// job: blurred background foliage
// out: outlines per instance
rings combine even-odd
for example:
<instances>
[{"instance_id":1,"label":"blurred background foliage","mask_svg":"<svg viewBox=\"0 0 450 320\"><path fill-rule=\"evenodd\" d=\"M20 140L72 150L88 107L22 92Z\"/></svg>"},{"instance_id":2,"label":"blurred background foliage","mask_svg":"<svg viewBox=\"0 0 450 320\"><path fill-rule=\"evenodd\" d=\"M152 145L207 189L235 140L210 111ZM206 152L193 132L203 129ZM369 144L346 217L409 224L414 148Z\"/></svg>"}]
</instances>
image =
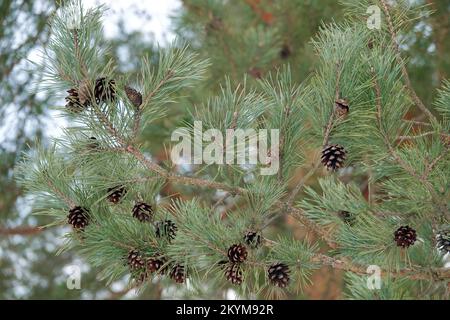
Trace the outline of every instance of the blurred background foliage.
<instances>
[{"instance_id":1,"label":"blurred background foliage","mask_svg":"<svg viewBox=\"0 0 450 320\"><path fill-rule=\"evenodd\" d=\"M21 189L14 181L14 166L20 159L22 152L33 147L36 139L46 142L54 122L61 121L52 106L63 103L62 99L46 96L36 90L41 75L26 59L35 60L49 39L48 19L58 6L58 0L0 0L0 244L0 299L30 298L37 299L72 299L89 298L106 299L133 298L152 299L182 297L182 292L161 288L158 284L136 294L124 288L125 280L106 288L105 283L96 279L96 272L86 265L76 253L71 251L55 256L56 251L63 241L61 237L67 230L61 227L45 229L38 228L47 223L46 218L30 215L31 210ZM300 83L314 70L316 59L310 41L322 24L344 19L343 7L336 0L242 0L230 2L221 0L182 0L179 9L172 13L172 33L189 43L192 49L211 61L208 77L201 86L179 94L182 99L170 109L168 116L151 124L141 137L144 147L160 162L167 161L166 146L173 128L182 124L187 116L186 112L216 93L227 77L236 85L246 76L248 85L253 86L256 78L261 78L285 64L290 64L294 82ZM435 14L413 22L414 26L408 34L401 34L407 44L401 48L409 61L408 67L414 87L427 105L431 103L435 90L450 74L450 2L446 0L410 1L416 5L428 4ZM145 0L149 10L122 13L115 35L103 43L112 47L111 53L118 63L120 73L127 74L132 84L139 73L142 56L149 55L152 63L157 63L157 43L153 37L140 31L130 31L126 27L129 20L137 17L149 22L152 18L152 7L158 6L158 1ZM341 272L323 267L312 276L313 285L298 295L289 298L324 299L339 299L345 297L342 287L343 278ZM82 290L67 290L66 283L69 265L82 266ZM207 294L209 298L230 298L226 291ZM274 228L291 228L289 218L284 218ZM300 239L303 235L302 231L292 227L292 234ZM167 195L177 193L169 185L164 191ZM106 3L114 10L114 2L110 1Z\"/></svg>"}]
</instances>

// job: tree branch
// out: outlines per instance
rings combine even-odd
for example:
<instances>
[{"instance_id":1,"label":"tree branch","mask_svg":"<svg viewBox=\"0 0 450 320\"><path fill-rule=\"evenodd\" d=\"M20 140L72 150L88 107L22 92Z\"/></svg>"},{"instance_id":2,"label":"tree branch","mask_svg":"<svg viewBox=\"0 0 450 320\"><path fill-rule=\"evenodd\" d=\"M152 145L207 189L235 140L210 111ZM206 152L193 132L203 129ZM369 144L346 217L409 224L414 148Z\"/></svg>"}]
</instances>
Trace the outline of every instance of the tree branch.
<instances>
[{"instance_id":1,"label":"tree branch","mask_svg":"<svg viewBox=\"0 0 450 320\"><path fill-rule=\"evenodd\" d=\"M442 281L446 280L450 278L450 268L433 268L428 271L424 271L415 269L411 269L403 269L396 271L382 270L381 273L382 276L398 277L406 277L412 280L419 280ZM317 254L311 259L315 262L321 263L323 265L328 265L335 269L346 271L362 275L368 275L367 271L367 267L348 262L349 261L337 259L323 254Z\"/></svg>"},{"instance_id":2,"label":"tree branch","mask_svg":"<svg viewBox=\"0 0 450 320\"><path fill-rule=\"evenodd\" d=\"M336 63L337 70L337 74L336 79L334 99L330 116L326 127L325 128L324 136L322 144L323 148L327 146L329 142L329 138L334 124L335 116L335 104L337 99L338 101L340 94L340 80L342 72L341 62ZM291 205L295 199L296 195L300 192L306 182L315 172L319 167L322 163L320 161L316 161L315 166L303 177L292 191L288 199L288 205Z\"/></svg>"},{"instance_id":3,"label":"tree branch","mask_svg":"<svg viewBox=\"0 0 450 320\"><path fill-rule=\"evenodd\" d=\"M34 235L39 233L45 230L45 228L41 226L21 226L17 227L11 228L0 227L0 235L5 236L20 235L25 236Z\"/></svg>"},{"instance_id":4,"label":"tree branch","mask_svg":"<svg viewBox=\"0 0 450 320\"><path fill-rule=\"evenodd\" d=\"M431 113L418 96L414 89L413 89L411 81L405 64L401 56L401 52L399 46L397 42L397 37L396 33L389 10L388 5L385 0L380 0L385 14L387 19L389 32L391 36L391 43L393 48L396 53L396 57L397 61L401 67L402 74L405 81L406 86L410 94L410 95L414 102L424 114L426 114L428 118L432 121L437 122L437 120L433 114Z\"/></svg>"}]
</instances>

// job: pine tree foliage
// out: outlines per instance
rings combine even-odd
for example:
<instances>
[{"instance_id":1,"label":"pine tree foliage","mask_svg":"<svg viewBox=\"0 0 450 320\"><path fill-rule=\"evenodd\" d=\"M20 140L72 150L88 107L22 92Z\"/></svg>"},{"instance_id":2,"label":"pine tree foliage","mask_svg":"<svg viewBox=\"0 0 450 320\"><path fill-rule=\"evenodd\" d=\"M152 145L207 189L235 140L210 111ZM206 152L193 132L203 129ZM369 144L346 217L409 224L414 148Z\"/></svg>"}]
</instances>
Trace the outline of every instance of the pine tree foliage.
<instances>
[{"instance_id":1,"label":"pine tree foliage","mask_svg":"<svg viewBox=\"0 0 450 320\"><path fill-rule=\"evenodd\" d=\"M311 272L323 265L347 271L348 292L351 298L406 298L411 296L446 297L449 272L435 243L436 232L449 222L449 162L448 143L450 87L447 81L441 90L432 111L422 104L409 85L394 31L407 27L404 22L423 12L387 6L385 1L378 1L387 18L385 29L373 32L352 15L366 9L363 2L349 2L349 22L324 26L312 43L320 59L316 70L300 84L294 84L289 66L260 80L253 86L226 81L218 95L196 107L188 124L191 129L195 120L202 120L204 130L216 128L223 132L228 128L251 129L280 129L280 170L276 176L260 176L256 168L229 164L200 164L187 173L153 161L152 156L141 151L137 138L149 123L164 116L180 91L200 83L208 71L208 63L179 41L161 50L156 68L145 57L137 89L142 95L142 104L137 108L127 96L128 79L116 74L113 61L100 65L96 45L100 40L102 7L84 12L79 2L73 2L52 20L53 37L46 53L48 89L61 93L73 87L87 96L89 104L82 112L74 113L62 106L61 111L70 121L63 135L50 147L37 150L18 169L22 182L34 196L36 212L55 216L54 224L67 224L68 211L76 207L88 208L90 222L84 230L73 230L68 237L67 247L75 248L111 282L129 274L133 286L150 284L153 279L187 284L188 289L199 294L206 287L234 287L243 297L299 290L310 284ZM341 144L348 154L342 169L337 172L322 170L318 185L305 186L306 179L322 167L319 159L311 170L305 162L303 150L313 149L317 153L330 144ZM332 250L325 250L315 243L283 235L274 240L268 239L267 229L275 219L287 213L319 236ZM261 48L272 48L277 36L255 28L245 33L246 43L255 43L261 59L269 59L275 52ZM199 188L192 198L161 199L161 189L169 183ZM371 293L365 286L367 265L377 265L381 268L385 287L381 293ZM417 241L408 248L399 247L394 240L394 233L400 226L409 226L417 232ZM210 198L216 195L211 189L237 199L236 209L218 213ZM151 218L142 221L133 217L133 206L139 202L149 203L156 210ZM405 115L416 104L428 117L420 128L405 120ZM298 168L310 170L305 179L290 187L292 171ZM261 246L250 246L244 239L249 230L261 235ZM223 26L213 11L208 32L219 32ZM101 93L114 92L113 98L98 99L98 79L106 79ZM354 181L366 180L368 188L367 198ZM118 201L107 202L108 195L120 189ZM342 98L349 103L345 113L339 110ZM230 248L237 248L232 255L246 254L241 257L230 258ZM76 21L75 25L67 25L67 14ZM153 269L155 258L161 266L156 273ZM305 196L301 200L297 195L303 191ZM344 174L354 182L343 179Z\"/></svg>"}]
</instances>

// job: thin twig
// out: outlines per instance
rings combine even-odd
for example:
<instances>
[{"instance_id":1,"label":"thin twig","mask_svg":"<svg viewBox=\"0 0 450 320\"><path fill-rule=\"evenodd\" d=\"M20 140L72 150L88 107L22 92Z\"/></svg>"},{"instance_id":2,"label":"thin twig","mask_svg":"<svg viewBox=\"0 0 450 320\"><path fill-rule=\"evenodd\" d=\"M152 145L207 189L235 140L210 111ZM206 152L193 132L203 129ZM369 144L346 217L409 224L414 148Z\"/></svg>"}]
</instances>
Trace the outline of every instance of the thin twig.
<instances>
[{"instance_id":1,"label":"thin twig","mask_svg":"<svg viewBox=\"0 0 450 320\"><path fill-rule=\"evenodd\" d=\"M426 168L422 176L423 179L427 179L429 176L432 170L441 159L445 156L448 151L448 149L446 149L446 150L432 161Z\"/></svg>"},{"instance_id":2,"label":"thin twig","mask_svg":"<svg viewBox=\"0 0 450 320\"><path fill-rule=\"evenodd\" d=\"M389 32L391 36L391 40L392 46L396 54L396 58L398 62L401 67L402 74L411 97L415 103L423 113L427 115L428 118L432 121L437 122L437 120L433 114L431 113L418 96L414 89L413 89L411 81L405 64L401 56L400 48L397 42L397 37L396 33L389 10L388 5L385 0L380 0L385 14L387 19Z\"/></svg>"},{"instance_id":3,"label":"thin twig","mask_svg":"<svg viewBox=\"0 0 450 320\"><path fill-rule=\"evenodd\" d=\"M334 105L336 100L339 99L340 91L340 80L342 71L342 67L340 62L338 62L337 65L337 72L335 88L335 94L330 116L327 126L325 128L324 136L322 145L324 147L328 145L330 135L334 124L335 116L335 109Z\"/></svg>"},{"instance_id":4,"label":"thin twig","mask_svg":"<svg viewBox=\"0 0 450 320\"><path fill-rule=\"evenodd\" d=\"M426 122L415 120L404 119L403 121L411 123L416 125L431 126L431 124Z\"/></svg>"},{"instance_id":5,"label":"thin twig","mask_svg":"<svg viewBox=\"0 0 450 320\"><path fill-rule=\"evenodd\" d=\"M334 124L335 116L335 102L339 99L340 95L340 80L342 72L342 67L340 62L336 63L337 70L337 74L336 78L335 91L334 99L329 120L325 129L324 136L322 144L323 148L327 146L329 142L329 138ZM315 172L319 167L321 163L320 161L316 161L315 166L303 177L292 191L288 199L288 205L291 205L295 199L297 195L301 190L306 182Z\"/></svg>"},{"instance_id":6,"label":"thin twig","mask_svg":"<svg viewBox=\"0 0 450 320\"><path fill-rule=\"evenodd\" d=\"M443 154L433 161L433 164L429 170L430 171L425 170L424 174L420 175L413 167L400 157L390 142L386 132L384 130L382 124L382 112L381 93L381 89L376 76L372 67L373 79L376 98L376 105L377 111L376 115L379 129L389 153L400 166L409 174L416 179L425 186L430 194L432 199L434 200L433 205L438 205L438 210L449 216L449 212L445 203L444 204L439 201L439 197L436 193L436 191L431 183L427 180L429 173L442 156L443 158Z\"/></svg>"},{"instance_id":7,"label":"thin twig","mask_svg":"<svg viewBox=\"0 0 450 320\"><path fill-rule=\"evenodd\" d=\"M170 78L174 76L174 72L173 71L169 69L164 77L152 91L148 94L145 97L142 104L141 103L142 108L144 108L152 97L156 94L156 93Z\"/></svg>"},{"instance_id":8,"label":"thin twig","mask_svg":"<svg viewBox=\"0 0 450 320\"><path fill-rule=\"evenodd\" d=\"M60 199L64 201L69 208L72 208L76 206L75 202L71 199L68 197L57 188L54 185L48 178L47 176L46 179L45 179L48 186L54 194L58 196Z\"/></svg>"},{"instance_id":9,"label":"thin twig","mask_svg":"<svg viewBox=\"0 0 450 320\"><path fill-rule=\"evenodd\" d=\"M142 108L140 107L139 106L135 112L134 117L133 132L132 137L133 141L138 136L139 130L141 124L142 112Z\"/></svg>"},{"instance_id":10,"label":"thin twig","mask_svg":"<svg viewBox=\"0 0 450 320\"><path fill-rule=\"evenodd\" d=\"M0 227L0 235L7 236L16 235L20 235L24 236L33 235L37 234L45 230L45 228L41 226L18 226L20 227L8 228Z\"/></svg>"},{"instance_id":11,"label":"thin twig","mask_svg":"<svg viewBox=\"0 0 450 320\"><path fill-rule=\"evenodd\" d=\"M288 205L291 205L295 199L295 198L300 191L303 187L309 178L314 174L321 164L321 162L320 161L316 161L315 164L311 170L309 170L307 174L305 174L292 191L288 199Z\"/></svg>"},{"instance_id":12,"label":"thin twig","mask_svg":"<svg viewBox=\"0 0 450 320\"><path fill-rule=\"evenodd\" d=\"M410 136L400 136L397 138L401 141L398 142L400 143L406 140L411 140L427 136L435 134L435 132L427 132L416 135Z\"/></svg>"},{"instance_id":13,"label":"thin twig","mask_svg":"<svg viewBox=\"0 0 450 320\"><path fill-rule=\"evenodd\" d=\"M436 281L447 280L450 276L450 268L434 268L427 271L423 271L415 269L402 269L397 271L381 270L381 276L400 277L405 277L409 278L413 280L431 280ZM366 266L362 266L343 260L338 259L322 254L315 254L312 260L315 262L321 263L323 265L328 265L334 268L362 275L368 275Z\"/></svg>"},{"instance_id":14,"label":"thin twig","mask_svg":"<svg viewBox=\"0 0 450 320\"><path fill-rule=\"evenodd\" d=\"M436 281L447 280L450 276L450 268L433 268L425 271L412 268L401 269L397 271L386 270L382 270L380 276L396 277L406 277L415 280L429 280ZM361 275L368 275L367 266L361 265L342 259L335 258L322 253L313 253L311 256L311 262L317 263L326 266L330 266L334 269L350 272ZM276 246L278 242L265 238L263 243L270 247Z\"/></svg>"},{"instance_id":15,"label":"thin twig","mask_svg":"<svg viewBox=\"0 0 450 320\"><path fill-rule=\"evenodd\" d=\"M78 30L76 29L73 30L74 42L74 46L76 58L78 62L81 67L81 71L82 71L84 77L87 79L89 76L88 70L86 65L84 61L82 61L80 52L79 47L79 45Z\"/></svg>"}]
</instances>

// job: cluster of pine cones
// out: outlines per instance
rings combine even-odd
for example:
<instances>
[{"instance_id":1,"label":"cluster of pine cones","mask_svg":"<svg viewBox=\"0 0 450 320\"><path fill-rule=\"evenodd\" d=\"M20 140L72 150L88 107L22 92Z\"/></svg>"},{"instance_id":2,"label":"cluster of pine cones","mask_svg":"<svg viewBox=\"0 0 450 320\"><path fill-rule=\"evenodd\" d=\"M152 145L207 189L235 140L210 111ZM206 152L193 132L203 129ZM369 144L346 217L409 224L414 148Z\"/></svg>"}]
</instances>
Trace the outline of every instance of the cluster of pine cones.
<instances>
[{"instance_id":1,"label":"cluster of pine cones","mask_svg":"<svg viewBox=\"0 0 450 320\"><path fill-rule=\"evenodd\" d=\"M227 254L228 260L221 263L226 265L225 270L225 278L234 285L241 285L244 280L242 269L243 263L247 260L248 254L246 246L253 248L257 248L261 243L262 239L260 233L253 231L249 231L244 235L244 239L245 244L234 244L228 249ZM289 282L289 268L286 264L280 263L275 263L270 265L267 271L267 275L271 284L278 287L285 288Z\"/></svg>"},{"instance_id":2,"label":"cluster of pine cones","mask_svg":"<svg viewBox=\"0 0 450 320\"><path fill-rule=\"evenodd\" d=\"M152 274L157 273L163 275L168 274L171 279L180 284L185 282L186 278L186 275L184 266L180 264L170 264L164 256L160 255L155 255L149 258L144 258L142 254L137 250L133 249L128 252L127 261L128 266L134 277L137 281L142 282L149 278Z\"/></svg>"},{"instance_id":3,"label":"cluster of pine cones","mask_svg":"<svg viewBox=\"0 0 450 320\"><path fill-rule=\"evenodd\" d=\"M168 275L171 279L180 284L186 282L186 271L184 265L177 263L169 263L167 259L161 255L154 255L149 258L145 258L141 252L135 249L128 251L127 260L127 264L135 280L142 282L146 280L153 274ZM248 254L246 246L242 244L233 244L227 251L228 261L221 262L221 264L226 264L225 271L225 276L228 281L235 285L242 285L243 279L242 265L247 260ZM286 264L280 263L273 263L267 270L267 275L271 284L284 289L289 283L289 268ZM261 244L261 237L259 233L252 231L245 233L244 240L247 245L254 248ZM170 237L171 233L170 226L174 226L173 222L167 223L167 219L163 224L170 231L166 233L166 237Z\"/></svg>"},{"instance_id":4,"label":"cluster of pine cones","mask_svg":"<svg viewBox=\"0 0 450 320\"><path fill-rule=\"evenodd\" d=\"M94 100L96 104L111 102L116 100L117 91L115 79L108 79L105 77L101 77L96 79L93 85L87 80L82 81L77 87L72 88L67 91L68 95L65 99L66 101L66 109L72 113L79 113L83 111L93 104ZM135 107L139 108L142 103L142 94L136 90L126 85L124 89L127 96Z\"/></svg>"},{"instance_id":5,"label":"cluster of pine cones","mask_svg":"<svg viewBox=\"0 0 450 320\"><path fill-rule=\"evenodd\" d=\"M69 210L68 217L68 223L76 230L84 230L89 223L90 215L88 209L80 206L75 206ZM154 214L154 209L152 205L142 201L136 201L131 211L133 217L144 223L151 222ZM156 223L156 236L163 236L168 235L169 240L174 239L177 228L173 222L169 220L167 220ZM118 204L127 193L125 186L120 185L107 189L107 200L113 204Z\"/></svg>"}]
</instances>

